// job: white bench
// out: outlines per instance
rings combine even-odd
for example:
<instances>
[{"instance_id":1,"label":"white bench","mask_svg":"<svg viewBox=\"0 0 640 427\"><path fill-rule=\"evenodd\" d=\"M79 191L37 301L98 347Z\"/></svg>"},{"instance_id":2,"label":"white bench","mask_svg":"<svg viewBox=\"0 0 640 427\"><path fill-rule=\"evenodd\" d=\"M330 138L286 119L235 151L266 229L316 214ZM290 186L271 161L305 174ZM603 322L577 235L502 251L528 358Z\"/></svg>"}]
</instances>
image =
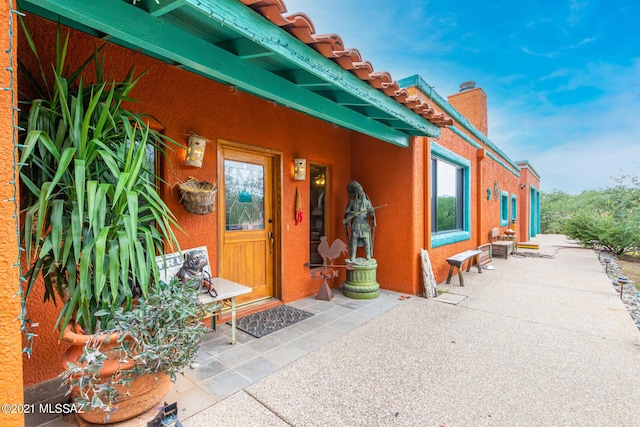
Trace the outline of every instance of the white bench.
<instances>
[{"instance_id":1,"label":"white bench","mask_svg":"<svg viewBox=\"0 0 640 427\"><path fill-rule=\"evenodd\" d=\"M482 270L480 260L481 250L468 250L458 254L446 259L450 267L446 283L449 284L455 267L458 269L458 273L460 284L460 286L464 286L462 266L467 261L469 261L467 267L467 272L470 271L471 263L471 259L475 259L475 262L479 273L482 274Z\"/></svg>"}]
</instances>

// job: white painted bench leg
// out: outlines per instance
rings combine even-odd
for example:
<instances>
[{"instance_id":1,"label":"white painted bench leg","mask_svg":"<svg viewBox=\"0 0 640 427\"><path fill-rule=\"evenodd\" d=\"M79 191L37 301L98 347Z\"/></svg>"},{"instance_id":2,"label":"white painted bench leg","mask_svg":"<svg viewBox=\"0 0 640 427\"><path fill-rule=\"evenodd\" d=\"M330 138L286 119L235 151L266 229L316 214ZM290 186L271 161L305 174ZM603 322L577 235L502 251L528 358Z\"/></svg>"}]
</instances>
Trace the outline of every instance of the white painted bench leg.
<instances>
[{"instance_id":1,"label":"white painted bench leg","mask_svg":"<svg viewBox=\"0 0 640 427\"><path fill-rule=\"evenodd\" d=\"M236 344L236 301L235 297L231 297L231 306L232 334L232 338L231 345Z\"/></svg>"}]
</instances>

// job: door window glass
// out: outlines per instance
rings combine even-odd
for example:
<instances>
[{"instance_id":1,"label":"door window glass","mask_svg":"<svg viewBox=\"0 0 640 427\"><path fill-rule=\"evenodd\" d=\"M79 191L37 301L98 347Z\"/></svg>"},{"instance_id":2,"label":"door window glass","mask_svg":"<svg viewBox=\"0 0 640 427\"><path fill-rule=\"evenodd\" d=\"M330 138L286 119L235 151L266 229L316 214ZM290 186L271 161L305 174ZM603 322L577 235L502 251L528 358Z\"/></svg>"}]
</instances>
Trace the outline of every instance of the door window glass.
<instances>
[{"instance_id":1,"label":"door window glass","mask_svg":"<svg viewBox=\"0 0 640 427\"><path fill-rule=\"evenodd\" d=\"M264 230L264 193L265 189L264 166L260 165L230 160L224 160L225 174L225 202L226 230Z\"/></svg>"}]
</instances>

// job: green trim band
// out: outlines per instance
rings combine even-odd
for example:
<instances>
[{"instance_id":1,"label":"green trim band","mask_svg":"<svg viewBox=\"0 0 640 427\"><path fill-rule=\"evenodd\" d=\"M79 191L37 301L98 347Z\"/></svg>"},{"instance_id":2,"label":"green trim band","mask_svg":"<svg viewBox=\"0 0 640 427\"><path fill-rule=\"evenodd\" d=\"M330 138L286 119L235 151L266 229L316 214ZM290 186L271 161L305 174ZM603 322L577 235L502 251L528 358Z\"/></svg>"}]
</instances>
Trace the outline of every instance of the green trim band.
<instances>
[{"instance_id":1,"label":"green trim band","mask_svg":"<svg viewBox=\"0 0 640 427\"><path fill-rule=\"evenodd\" d=\"M476 148L484 148L459 129L451 125L447 127L467 142ZM520 168L516 166L517 171L511 168L500 159L490 152L487 152L487 156L494 160L504 168L510 172L515 176L519 178L520 176L519 172Z\"/></svg>"}]
</instances>

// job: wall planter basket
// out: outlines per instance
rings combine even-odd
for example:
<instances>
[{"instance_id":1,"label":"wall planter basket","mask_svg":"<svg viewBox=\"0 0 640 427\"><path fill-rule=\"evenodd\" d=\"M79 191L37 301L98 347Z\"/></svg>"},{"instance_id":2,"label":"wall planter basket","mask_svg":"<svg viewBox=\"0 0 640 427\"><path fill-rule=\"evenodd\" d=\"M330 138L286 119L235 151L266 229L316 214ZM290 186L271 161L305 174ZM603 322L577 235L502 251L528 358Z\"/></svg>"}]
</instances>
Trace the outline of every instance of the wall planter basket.
<instances>
[{"instance_id":1,"label":"wall planter basket","mask_svg":"<svg viewBox=\"0 0 640 427\"><path fill-rule=\"evenodd\" d=\"M179 186L182 196L181 201L187 211L194 214L203 215L213 213L215 206L215 202L217 191L217 185L214 183L204 181L200 181L193 179L191 179L183 183L179 184Z\"/></svg>"}]
</instances>

